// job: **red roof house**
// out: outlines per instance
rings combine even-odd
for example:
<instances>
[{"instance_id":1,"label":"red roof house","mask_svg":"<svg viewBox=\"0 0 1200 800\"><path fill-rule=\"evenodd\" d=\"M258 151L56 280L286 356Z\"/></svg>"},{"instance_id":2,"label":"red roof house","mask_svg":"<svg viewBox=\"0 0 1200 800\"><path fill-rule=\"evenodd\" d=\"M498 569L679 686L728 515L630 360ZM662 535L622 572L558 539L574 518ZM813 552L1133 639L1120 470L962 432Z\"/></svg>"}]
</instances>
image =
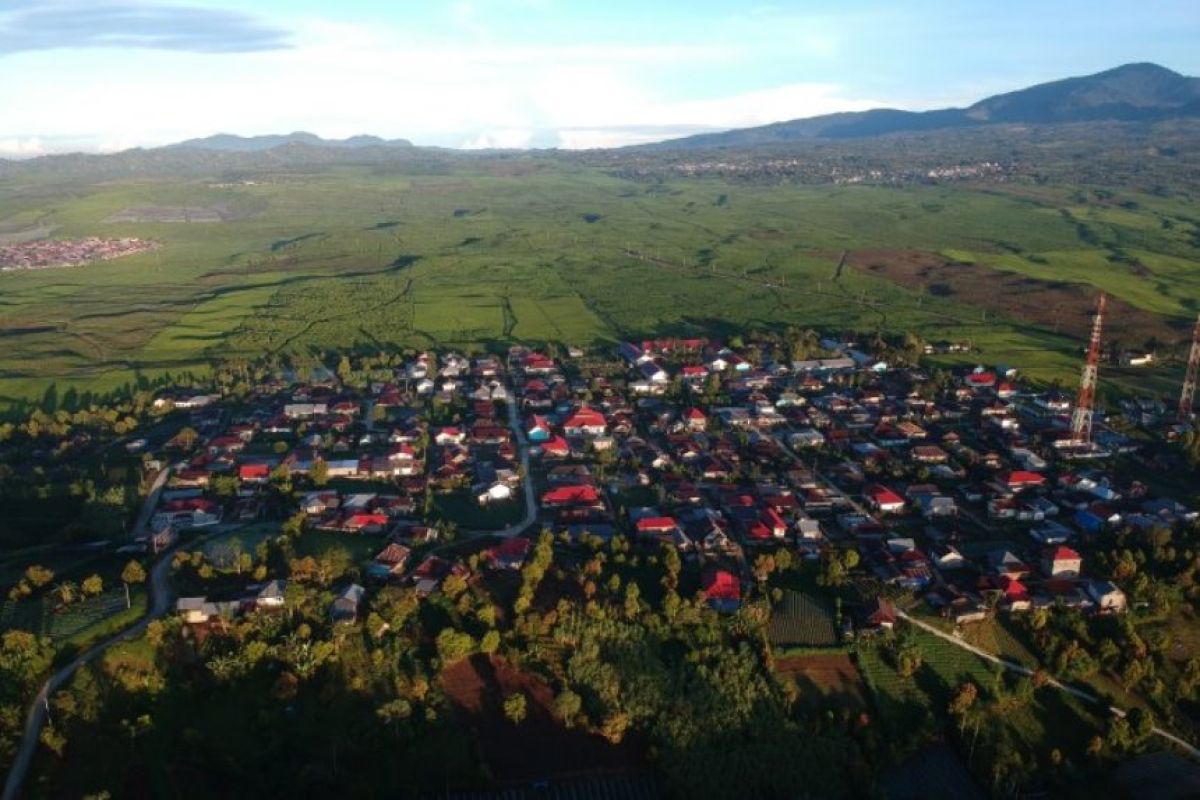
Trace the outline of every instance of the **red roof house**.
<instances>
[{"instance_id":1,"label":"red roof house","mask_svg":"<svg viewBox=\"0 0 1200 800\"><path fill-rule=\"evenodd\" d=\"M268 479L270 471L270 465L263 463L258 464L244 464L239 466L239 479L244 482L264 482Z\"/></svg>"},{"instance_id":2,"label":"red roof house","mask_svg":"<svg viewBox=\"0 0 1200 800\"><path fill-rule=\"evenodd\" d=\"M874 484L864 488L863 495L869 505L882 513L895 513L902 512L905 507L905 502L901 496L885 486Z\"/></svg>"},{"instance_id":3,"label":"red roof house","mask_svg":"<svg viewBox=\"0 0 1200 800\"><path fill-rule=\"evenodd\" d=\"M550 507L560 507L578 505L593 505L599 502L599 494L593 486L587 485L571 485L554 488L542 495L541 501L543 506Z\"/></svg>"}]
</instances>

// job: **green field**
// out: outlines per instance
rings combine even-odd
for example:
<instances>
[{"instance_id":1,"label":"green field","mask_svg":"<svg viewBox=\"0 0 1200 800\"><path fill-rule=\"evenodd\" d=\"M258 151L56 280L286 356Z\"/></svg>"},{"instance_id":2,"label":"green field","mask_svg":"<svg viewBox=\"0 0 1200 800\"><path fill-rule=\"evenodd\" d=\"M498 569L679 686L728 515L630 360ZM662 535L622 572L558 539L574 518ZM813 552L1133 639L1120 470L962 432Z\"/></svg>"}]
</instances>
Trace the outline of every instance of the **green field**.
<instances>
[{"instance_id":1,"label":"green field","mask_svg":"<svg viewBox=\"0 0 1200 800\"><path fill-rule=\"evenodd\" d=\"M956 688L967 682L975 682L987 713L987 726L1010 737L1033 756L1042 754L1037 750L1051 740L1069 757L1081 757L1089 738L1103 730L1103 718L1098 709L1087 706L1069 694L1050 688L1038 689L1029 702L1016 703L1006 699L995 695L993 673L987 662L969 652L915 628L910 632L922 655L922 665L911 679L902 677L877 646L870 645L860 649L858 666L873 694L877 710L887 730L899 732L915 732L927 725L931 717L941 719L948 717L947 707ZM909 743L913 747L921 745L919 739Z\"/></svg>"},{"instance_id":2,"label":"green field","mask_svg":"<svg viewBox=\"0 0 1200 800\"><path fill-rule=\"evenodd\" d=\"M1183 335L1200 302L1194 201L1124 193L1122 206L1080 200L1080 191L1042 189L1035 198L998 187L748 185L709 179L634 181L562 159L453 160L444 170L392 169L382 166L320 166L254 173L252 185L209 178L126 178L88 182L47 175L0 178L0 220L6 228L54 226L54 237L139 236L163 243L153 252L71 269L0 273L0 399L40 398L47 388L105 391L147 379L203 372L215 360L277 354L316 358L332 349L494 345L513 342L601 345L628 336L688 332L721 334L754 326L794 325L822 330L916 330L927 338L969 339L982 351L963 359L1012 361L1038 379L1074 381L1080 341L1000 309L981 314L973 300L858 269L835 270L842 250L937 254L1007 274L1104 289ZM181 206L222 209L222 222L107 221L122 210ZM1175 383L1178 369L1170 366L1113 377L1128 384Z\"/></svg>"},{"instance_id":3,"label":"green field","mask_svg":"<svg viewBox=\"0 0 1200 800\"><path fill-rule=\"evenodd\" d=\"M835 646L838 642L832 605L827 598L821 598L793 590L785 590L781 601L772 610L768 631L769 639L773 645L785 647L802 646L818 647Z\"/></svg>"}]
</instances>

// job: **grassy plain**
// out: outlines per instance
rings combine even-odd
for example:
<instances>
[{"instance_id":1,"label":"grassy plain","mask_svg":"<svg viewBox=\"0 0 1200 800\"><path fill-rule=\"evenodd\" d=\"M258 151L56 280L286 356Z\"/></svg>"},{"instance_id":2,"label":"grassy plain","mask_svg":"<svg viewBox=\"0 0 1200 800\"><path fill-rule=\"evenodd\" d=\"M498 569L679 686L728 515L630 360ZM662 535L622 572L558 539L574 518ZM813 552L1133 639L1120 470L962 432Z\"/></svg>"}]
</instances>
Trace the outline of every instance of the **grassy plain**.
<instances>
[{"instance_id":1,"label":"grassy plain","mask_svg":"<svg viewBox=\"0 0 1200 800\"><path fill-rule=\"evenodd\" d=\"M1195 203L1139 195L1098 201L1090 191L1044 190L1032 196L1002 186L753 186L703 178L641 183L565 162L532 158L468 161L438 174L409 174L385 167L325 167L254 174L252 184L223 178L125 179L82 185L54 177L0 179L0 221L6 229L54 227L54 236L147 236L164 244L157 251L84 267L0 274L0 400L38 399L47 388L108 391L145 378L203 372L214 360L283 352L305 359L348 347L486 346L514 342L596 345L639 334L730 331L757 325L794 325L824 329L916 330L928 338L967 338L982 350L968 358L1013 362L1045 380L1074 381L1079 340L1002 310L983 314L973 301L898 283L865 270L836 268L842 250L914 251L981 264L992 270L1105 290L1183 330L1200 302ZM212 210L220 221L173 221L180 206ZM1176 381L1170 366L1149 374L1165 387Z\"/></svg>"}]
</instances>

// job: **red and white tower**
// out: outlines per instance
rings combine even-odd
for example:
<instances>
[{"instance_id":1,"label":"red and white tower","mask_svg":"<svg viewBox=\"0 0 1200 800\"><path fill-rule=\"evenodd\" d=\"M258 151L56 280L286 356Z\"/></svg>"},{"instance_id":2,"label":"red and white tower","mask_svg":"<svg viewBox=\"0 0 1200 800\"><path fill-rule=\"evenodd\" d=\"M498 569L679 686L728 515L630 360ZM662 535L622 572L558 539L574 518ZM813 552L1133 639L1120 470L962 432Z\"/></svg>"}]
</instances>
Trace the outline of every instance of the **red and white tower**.
<instances>
[{"instance_id":1,"label":"red and white tower","mask_svg":"<svg viewBox=\"0 0 1200 800\"><path fill-rule=\"evenodd\" d=\"M1106 295L1102 292L1098 298L1087 355L1071 423L1072 440L1079 444L1090 444L1092 439L1092 431L1095 391L1097 382L1103 320L1106 303Z\"/></svg>"},{"instance_id":2,"label":"red and white tower","mask_svg":"<svg viewBox=\"0 0 1200 800\"><path fill-rule=\"evenodd\" d=\"M1197 379L1200 368L1200 315L1198 315L1187 365L1177 415L1178 422L1183 423L1190 422L1194 403Z\"/></svg>"}]
</instances>

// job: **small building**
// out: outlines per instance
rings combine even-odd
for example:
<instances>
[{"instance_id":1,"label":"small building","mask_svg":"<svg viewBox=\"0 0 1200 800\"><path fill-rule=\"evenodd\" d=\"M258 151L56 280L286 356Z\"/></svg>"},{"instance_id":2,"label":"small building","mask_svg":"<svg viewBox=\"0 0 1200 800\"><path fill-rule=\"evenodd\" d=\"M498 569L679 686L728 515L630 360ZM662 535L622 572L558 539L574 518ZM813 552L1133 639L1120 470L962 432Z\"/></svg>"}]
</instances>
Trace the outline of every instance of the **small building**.
<instances>
[{"instance_id":1,"label":"small building","mask_svg":"<svg viewBox=\"0 0 1200 800\"><path fill-rule=\"evenodd\" d=\"M1124 592L1112 582L1106 581L1093 580L1086 583L1085 591L1089 598L1094 603L1097 613L1102 614L1123 613L1128 610L1127 598Z\"/></svg>"},{"instance_id":2,"label":"small building","mask_svg":"<svg viewBox=\"0 0 1200 800\"><path fill-rule=\"evenodd\" d=\"M901 513L905 507L905 502L902 497L887 487L875 484L864 488L863 493L864 498L871 507L881 513Z\"/></svg>"},{"instance_id":3,"label":"small building","mask_svg":"<svg viewBox=\"0 0 1200 800\"><path fill-rule=\"evenodd\" d=\"M330 609L331 619L336 623L352 623L356 621L360 607L365 595L365 588L357 584L349 584L333 602Z\"/></svg>"},{"instance_id":4,"label":"small building","mask_svg":"<svg viewBox=\"0 0 1200 800\"><path fill-rule=\"evenodd\" d=\"M730 571L722 569L707 571L703 577L703 590L706 600L713 609L722 613L732 613L740 607L740 580L737 575Z\"/></svg>"},{"instance_id":5,"label":"small building","mask_svg":"<svg viewBox=\"0 0 1200 800\"><path fill-rule=\"evenodd\" d=\"M500 569L513 571L520 570L524 564L532 547L532 539L517 536L504 539L501 543L486 551L486 556L490 565L494 569Z\"/></svg>"},{"instance_id":6,"label":"small building","mask_svg":"<svg viewBox=\"0 0 1200 800\"><path fill-rule=\"evenodd\" d=\"M1081 555L1071 548L1064 545L1058 546L1049 548L1044 552L1042 560L1042 568L1045 575L1051 578L1078 578L1081 572Z\"/></svg>"},{"instance_id":7,"label":"small building","mask_svg":"<svg viewBox=\"0 0 1200 800\"><path fill-rule=\"evenodd\" d=\"M897 619L896 610L891 600L881 596L873 599L865 607L863 613L864 628L877 630L893 630Z\"/></svg>"}]
</instances>

